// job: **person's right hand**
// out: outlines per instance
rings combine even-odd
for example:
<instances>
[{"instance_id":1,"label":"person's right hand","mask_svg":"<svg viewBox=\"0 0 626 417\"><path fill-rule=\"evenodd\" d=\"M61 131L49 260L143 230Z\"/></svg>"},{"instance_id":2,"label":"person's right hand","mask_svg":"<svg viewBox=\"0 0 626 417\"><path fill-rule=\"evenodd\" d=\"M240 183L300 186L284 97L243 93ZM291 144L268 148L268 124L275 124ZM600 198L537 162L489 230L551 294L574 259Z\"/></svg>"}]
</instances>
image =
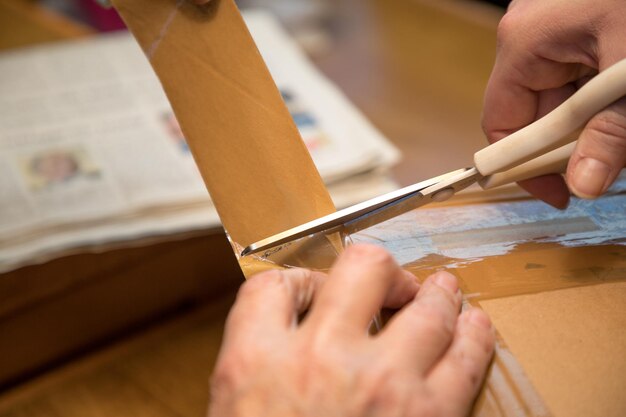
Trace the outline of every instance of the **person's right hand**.
<instances>
[{"instance_id":1,"label":"person's right hand","mask_svg":"<svg viewBox=\"0 0 626 417\"><path fill-rule=\"evenodd\" d=\"M526 126L552 110L569 97L592 76L626 57L626 2L622 0L514 0L498 27L498 46L496 62L486 91L483 118L483 128L490 142L494 142ZM586 124L569 163L566 178L571 191L579 197L594 198L604 193L626 164L626 99L622 99L600 112ZM566 208L569 198L567 186L560 176L552 175L525 181L520 184L531 193L558 208Z\"/></svg>"}]
</instances>

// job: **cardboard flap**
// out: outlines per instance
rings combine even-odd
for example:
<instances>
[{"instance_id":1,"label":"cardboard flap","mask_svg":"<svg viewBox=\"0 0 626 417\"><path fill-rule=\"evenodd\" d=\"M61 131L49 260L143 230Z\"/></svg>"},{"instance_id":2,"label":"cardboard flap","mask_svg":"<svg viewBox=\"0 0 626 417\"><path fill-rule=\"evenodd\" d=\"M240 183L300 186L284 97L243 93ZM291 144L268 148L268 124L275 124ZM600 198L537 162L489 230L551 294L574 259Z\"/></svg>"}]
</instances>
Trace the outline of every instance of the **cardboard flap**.
<instances>
[{"instance_id":1,"label":"cardboard flap","mask_svg":"<svg viewBox=\"0 0 626 417\"><path fill-rule=\"evenodd\" d=\"M140 44L159 78L168 97L225 228L235 242L243 246L308 221L335 211L332 201L288 111L257 49L233 0L214 0L207 6L198 6L187 0L113 0L114 5Z\"/></svg>"}]
</instances>

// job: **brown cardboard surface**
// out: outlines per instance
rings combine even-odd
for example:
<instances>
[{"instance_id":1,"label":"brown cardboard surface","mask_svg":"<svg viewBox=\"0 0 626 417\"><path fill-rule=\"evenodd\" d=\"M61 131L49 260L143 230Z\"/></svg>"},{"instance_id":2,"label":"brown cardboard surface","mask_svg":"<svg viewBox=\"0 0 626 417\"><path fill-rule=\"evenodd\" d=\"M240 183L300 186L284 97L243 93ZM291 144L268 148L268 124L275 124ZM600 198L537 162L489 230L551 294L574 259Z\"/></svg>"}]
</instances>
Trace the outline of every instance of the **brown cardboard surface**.
<instances>
[{"instance_id":1,"label":"brown cardboard surface","mask_svg":"<svg viewBox=\"0 0 626 417\"><path fill-rule=\"evenodd\" d=\"M493 256L451 271L459 277L461 287L468 302L486 310L494 324L499 338L493 365L474 411L474 416L625 416L626 399L622 394L626 376L626 261L626 245L607 245L566 247L553 243L528 242L519 245L505 255ZM431 257L418 260L407 266L421 279L456 260Z\"/></svg>"},{"instance_id":2,"label":"brown cardboard surface","mask_svg":"<svg viewBox=\"0 0 626 417\"><path fill-rule=\"evenodd\" d=\"M493 362L473 411L472 416L531 416L624 415L624 399L619 395L626 380L626 325L626 283L626 247L623 236L624 192L617 192L594 202L574 201L568 211L560 214L528 200L476 203L460 207L451 205L431 210L425 207L363 232L362 240L380 243L404 258L405 266L421 280L439 269L446 269L458 276L466 303L484 308L493 320L497 333L497 344Z\"/></svg>"},{"instance_id":3,"label":"brown cardboard surface","mask_svg":"<svg viewBox=\"0 0 626 417\"><path fill-rule=\"evenodd\" d=\"M626 317L623 306L626 301L626 282L614 282L604 284L481 301L480 305L491 317L496 327L555 416L572 417L583 416L613 417L626 416L626 397L623 392L626 381Z\"/></svg>"},{"instance_id":4,"label":"brown cardboard surface","mask_svg":"<svg viewBox=\"0 0 626 417\"><path fill-rule=\"evenodd\" d=\"M113 0L114 5L144 50L164 88L222 221L233 241L243 246L334 211L334 206L292 119L235 5L233 0L213 0L208 6L197 6L188 0Z\"/></svg>"},{"instance_id":5,"label":"brown cardboard surface","mask_svg":"<svg viewBox=\"0 0 626 417\"><path fill-rule=\"evenodd\" d=\"M626 279L626 247L619 245L603 245L566 248L556 243L527 242L519 245L505 255L492 257L458 268L453 271L459 278L463 293L471 300L476 301L513 296L622 280ZM421 279L425 279L430 273L456 261L451 258L428 256L406 266Z\"/></svg>"}]
</instances>

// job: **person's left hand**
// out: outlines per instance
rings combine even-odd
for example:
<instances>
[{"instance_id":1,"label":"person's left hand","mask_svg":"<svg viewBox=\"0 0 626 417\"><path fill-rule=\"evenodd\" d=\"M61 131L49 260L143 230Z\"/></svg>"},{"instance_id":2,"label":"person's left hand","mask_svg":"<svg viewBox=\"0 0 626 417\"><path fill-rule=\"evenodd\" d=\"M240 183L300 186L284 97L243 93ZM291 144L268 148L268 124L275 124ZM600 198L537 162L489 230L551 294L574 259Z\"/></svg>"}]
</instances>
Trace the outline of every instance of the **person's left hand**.
<instances>
[{"instance_id":1,"label":"person's left hand","mask_svg":"<svg viewBox=\"0 0 626 417\"><path fill-rule=\"evenodd\" d=\"M358 417L393 416L466 416L481 384L494 347L494 333L487 315L479 309L470 309L459 315L461 296L456 279L450 273L440 272L432 276L419 288L413 275L401 269L387 252L375 246L359 245L348 248L335 264L327 279L323 274L301 269L266 272L253 277L243 285L227 321L223 344L213 375L210 415L255 417L324 416ZM396 308L403 307L379 334L371 336L366 333L371 319L383 305ZM312 299L312 306L306 318L299 325L296 317L308 307Z\"/></svg>"}]
</instances>

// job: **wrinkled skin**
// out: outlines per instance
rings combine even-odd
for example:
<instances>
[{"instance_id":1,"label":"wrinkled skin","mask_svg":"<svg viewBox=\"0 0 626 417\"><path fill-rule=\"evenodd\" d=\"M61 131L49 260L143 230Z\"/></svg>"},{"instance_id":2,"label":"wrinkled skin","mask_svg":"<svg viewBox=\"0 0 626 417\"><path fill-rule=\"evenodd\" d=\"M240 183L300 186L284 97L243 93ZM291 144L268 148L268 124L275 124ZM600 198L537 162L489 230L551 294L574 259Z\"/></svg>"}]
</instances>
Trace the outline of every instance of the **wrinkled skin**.
<instances>
[{"instance_id":1,"label":"wrinkled skin","mask_svg":"<svg viewBox=\"0 0 626 417\"><path fill-rule=\"evenodd\" d=\"M467 414L478 391L493 351L494 333L489 318L479 309L469 309L459 315L461 296L455 276L442 271L430 277L420 288L411 274L401 269L387 252L375 246L359 245L348 248L335 264L328 276L302 269L266 272L253 277L243 285L227 321L223 344L212 379L210 416L281 416L328 416L355 417L432 416L461 417ZM401 309L375 337L367 334L368 323L382 305ZM300 324L296 318L312 301L310 311Z\"/></svg>"}]
</instances>

